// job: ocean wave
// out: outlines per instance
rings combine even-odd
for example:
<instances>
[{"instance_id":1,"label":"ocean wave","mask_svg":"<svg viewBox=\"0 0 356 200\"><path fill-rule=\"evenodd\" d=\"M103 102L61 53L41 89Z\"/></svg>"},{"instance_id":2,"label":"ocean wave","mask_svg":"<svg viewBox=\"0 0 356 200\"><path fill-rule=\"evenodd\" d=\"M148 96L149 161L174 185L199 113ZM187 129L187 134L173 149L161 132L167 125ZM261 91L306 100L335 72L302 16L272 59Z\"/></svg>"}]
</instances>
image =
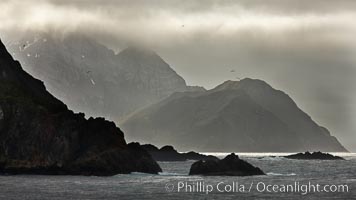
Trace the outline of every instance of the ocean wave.
<instances>
[{"instance_id":1,"label":"ocean wave","mask_svg":"<svg viewBox=\"0 0 356 200\"><path fill-rule=\"evenodd\" d=\"M134 175L145 176L151 176L156 174L152 174L140 172L131 172L130 175Z\"/></svg>"},{"instance_id":2,"label":"ocean wave","mask_svg":"<svg viewBox=\"0 0 356 200\"><path fill-rule=\"evenodd\" d=\"M268 156L264 157L256 157L255 159L261 160L265 160L270 161L268 160L275 161L279 161L285 159L284 157L274 156Z\"/></svg>"},{"instance_id":3,"label":"ocean wave","mask_svg":"<svg viewBox=\"0 0 356 200\"><path fill-rule=\"evenodd\" d=\"M188 176L188 174L175 173L169 172L160 172L157 174L153 174L138 172L132 172L128 175L141 176ZM121 175L116 175L119 176Z\"/></svg>"},{"instance_id":4,"label":"ocean wave","mask_svg":"<svg viewBox=\"0 0 356 200\"><path fill-rule=\"evenodd\" d=\"M162 176L187 176L188 174L173 173L169 172L160 172L159 175Z\"/></svg>"},{"instance_id":5,"label":"ocean wave","mask_svg":"<svg viewBox=\"0 0 356 200\"><path fill-rule=\"evenodd\" d=\"M293 173L284 174L278 173L270 172L268 173L267 174L267 175L272 176L294 176L297 174Z\"/></svg>"}]
</instances>

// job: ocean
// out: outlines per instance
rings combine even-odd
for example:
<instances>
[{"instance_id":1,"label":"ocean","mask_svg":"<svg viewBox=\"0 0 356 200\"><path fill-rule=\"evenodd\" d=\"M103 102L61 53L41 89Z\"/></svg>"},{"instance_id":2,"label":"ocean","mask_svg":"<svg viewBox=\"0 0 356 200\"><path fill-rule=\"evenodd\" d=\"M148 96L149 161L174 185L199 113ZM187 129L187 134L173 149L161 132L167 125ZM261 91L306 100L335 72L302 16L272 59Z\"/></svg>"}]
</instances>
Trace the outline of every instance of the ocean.
<instances>
[{"instance_id":1,"label":"ocean","mask_svg":"<svg viewBox=\"0 0 356 200\"><path fill-rule=\"evenodd\" d=\"M346 161L323 161L291 160L274 156L289 155L287 154L263 153L236 153L242 158L254 165L261 168L267 175L263 176L237 177L218 176L214 177L194 176L188 176L190 166L195 161L177 162L158 162L164 171L160 175L155 175L136 173L125 175L118 175L110 177L60 176L27 175L5 176L0 176L0 199L12 200L29 200L48 199L52 200L87 199L113 199L117 200L134 199L160 199L164 200L183 199L187 200L208 199L312 199L322 200L327 199L356 199L356 154L352 153L333 154L344 157ZM205 153L215 155L221 158L228 154L225 153Z\"/></svg>"}]
</instances>

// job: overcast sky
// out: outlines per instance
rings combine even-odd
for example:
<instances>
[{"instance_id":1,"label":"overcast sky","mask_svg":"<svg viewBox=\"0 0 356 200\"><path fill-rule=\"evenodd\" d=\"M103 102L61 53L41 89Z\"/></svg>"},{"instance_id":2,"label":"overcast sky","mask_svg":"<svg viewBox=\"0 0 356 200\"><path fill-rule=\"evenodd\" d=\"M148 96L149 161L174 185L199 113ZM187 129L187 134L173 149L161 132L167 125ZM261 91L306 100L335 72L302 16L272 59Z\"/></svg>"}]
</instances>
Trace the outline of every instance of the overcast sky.
<instances>
[{"instance_id":1,"label":"overcast sky","mask_svg":"<svg viewBox=\"0 0 356 200\"><path fill-rule=\"evenodd\" d=\"M321 125L326 126L349 150L356 151L356 42L356 0L232 0L135 0L0 0L0 33L31 30L36 31L55 31L64 34L74 31L82 31L95 37L117 51L129 45L136 44L144 45L156 51L191 85L200 85L210 89L226 80L247 77L263 79L276 88L284 91L290 95L302 109Z\"/></svg>"}]
</instances>

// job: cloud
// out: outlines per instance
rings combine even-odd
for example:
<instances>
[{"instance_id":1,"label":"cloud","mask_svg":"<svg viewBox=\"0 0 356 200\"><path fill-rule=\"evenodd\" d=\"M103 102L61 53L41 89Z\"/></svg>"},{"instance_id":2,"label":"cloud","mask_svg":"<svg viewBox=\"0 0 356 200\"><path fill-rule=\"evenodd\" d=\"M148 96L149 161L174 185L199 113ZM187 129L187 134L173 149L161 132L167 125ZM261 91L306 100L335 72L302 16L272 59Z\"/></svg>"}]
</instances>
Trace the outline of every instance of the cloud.
<instances>
[{"instance_id":1,"label":"cloud","mask_svg":"<svg viewBox=\"0 0 356 200\"><path fill-rule=\"evenodd\" d=\"M63 32L68 32L77 30L100 31L105 34L114 35L120 40L135 41L142 43L147 43L152 46L152 37L160 38L160 45L172 45L176 42L183 42L189 40L193 40L197 37L205 37L209 39L213 36L218 37L234 36L244 30L254 30L268 32L278 32L320 26L333 28L354 29L355 25L354 21L356 4L351 1L342 1L346 3L337 3L328 0L329 4L324 1L303 1L279 0L270 0L268 4L263 3L259 0L228 1L198 0L194 1L180 0L173 0L169 1L159 0L146 1L142 0L131 1L127 0L116 1L112 0L103 1L95 0L90 1L84 0L29 0L25 1L13 0L4 0L0 5L2 9L0 30L16 29L25 30L43 30L52 29Z\"/></svg>"}]
</instances>

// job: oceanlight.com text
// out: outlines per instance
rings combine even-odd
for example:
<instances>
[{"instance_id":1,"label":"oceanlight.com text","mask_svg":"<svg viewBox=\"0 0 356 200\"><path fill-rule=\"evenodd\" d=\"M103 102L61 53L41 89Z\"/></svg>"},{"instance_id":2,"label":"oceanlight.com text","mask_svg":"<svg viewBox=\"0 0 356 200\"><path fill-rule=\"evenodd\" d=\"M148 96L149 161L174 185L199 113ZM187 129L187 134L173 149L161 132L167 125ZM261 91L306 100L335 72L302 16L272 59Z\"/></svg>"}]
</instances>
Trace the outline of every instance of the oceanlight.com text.
<instances>
[{"instance_id":1,"label":"oceanlight.com text","mask_svg":"<svg viewBox=\"0 0 356 200\"><path fill-rule=\"evenodd\" d=\"M203 193L207 194L212 193L249 193L253 192L264 193L297 193L303 195L314 193L346 193L350 192L350 187L346 184L323 184L308 182L302 182L296 181L291 183L285 184L276 184L261 182L263 181L257 182L244 183L238 182L227 182L207 183L203 181L188 182L186 181L179 181L175 183L170 183L166 184L165 189L167 192L190 193Z\"/></svg>"}]
</instances>

